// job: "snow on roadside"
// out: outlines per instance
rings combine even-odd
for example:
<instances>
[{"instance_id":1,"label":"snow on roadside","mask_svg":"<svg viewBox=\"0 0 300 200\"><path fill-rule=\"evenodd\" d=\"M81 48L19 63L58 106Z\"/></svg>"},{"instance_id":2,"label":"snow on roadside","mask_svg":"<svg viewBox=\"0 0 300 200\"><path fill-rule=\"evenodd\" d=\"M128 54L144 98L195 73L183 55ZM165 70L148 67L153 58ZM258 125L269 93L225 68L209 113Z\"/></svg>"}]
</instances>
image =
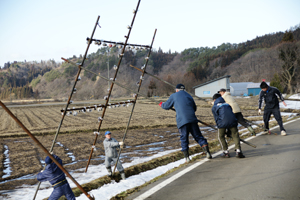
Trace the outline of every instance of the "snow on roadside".
<instances>
[{"instance_id":1,"label":"snow on roadside","mask_svg":"<svg viewBox=\"0 0 300 200\"><path fill-rule=\"evenodd\" d=\"M91 191L89 194L92 194L95 198L100 199L106 199L108 200L114 196L122 192L144 184L145 183L159 176L176 167L177 167L185 162L185 159L182 159L168 164L167 165L158 167L152 170L149 170L145 172L141 173L137 175L131 176L125 180L123 180L118 183L113 182L109 184L106 184L99 188ZM76 198L78 200L85 200L86 196L83 194ZM190 157L193 157L202 153L197 153Z\"/></svg>"},{"instance_id":2,"label":"snow on roadside","mask_svg":"<svg viewBox=\"0 0 300 200\"><path fill-rule=\"evenodd\" d=\"M285 103L287 104L286 108L281 101L280 103L280 108L293 109L298 109L296 110L300 109L300 101L293 101L285 100Z\"/></svg>"},{"instance_id":3,"label":"snow on roadside","mask_svg":"<svg viewBox=\"0 0 300 200\"><path fill-rule=\"evenodd\" d=\"M291 96L287 99L300 99L300 95L299 94L295 94Z\"/></svg>"},{"instance_id":4,"label":"snow on roadside","mask_svg":"<svg viewBox=\"0 0 300 200\"><path fill-rule=\"evenodd\" d=\"M73 171L69 172L76 180L81 185L92 181L103 176L107 175L107 171L104 164L94 165L89 166L87 173L83 173L85 168L78 169ZM37 187L37 184L33 185L23 185L15 190L9 191L2 193L8 194L7 199L33 199L33 196ZM133 158L132 163L124 163L123 166L125 169L131 166L146 162L159 157L175 152L181 149L172 149L174 150L169 150L162 152L160 152L154 155L147 157L138 158L138 157ZM53 189L49 182L43 182L37 195L36 200L41 200L47 197L49 197ZM68 177L67 179L71 187L77 187ZM113 187L119 187L119 183L115 183ZM190 145L190 147L197 145L198 144L193 144L195 145ZM163 168L163 171L167 169L167 168ZM156 171L156 176L159 176ZM149 177L153 177L150 174ZM180 164L176 165L179 166ZM83 198L86 199L86 197ZM114 190L116 189L111 189ZM183 160L184 163L184 159Z\"/></svg>"}]
</instances>

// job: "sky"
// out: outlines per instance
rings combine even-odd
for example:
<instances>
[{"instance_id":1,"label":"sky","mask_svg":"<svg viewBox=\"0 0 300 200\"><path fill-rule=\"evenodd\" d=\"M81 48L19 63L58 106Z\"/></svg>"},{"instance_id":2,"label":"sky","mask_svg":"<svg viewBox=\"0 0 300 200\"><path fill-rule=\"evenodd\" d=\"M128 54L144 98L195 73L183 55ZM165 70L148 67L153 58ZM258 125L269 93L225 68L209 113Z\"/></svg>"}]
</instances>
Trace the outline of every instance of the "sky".
<instances>
[{"instance_id":1,"label":"sky","mask_svg":"<svg viewBox=\"0 0 300 200\"><path fill-rule=\"evenodd\" d=\"M300 0L242 0L208 0L141 0L141 1L128 43L150 45L155 29L158 29L153 46L156 50L160 47L164 51L180 52L187 48L219 46L223 43L240 43L267 34L287 30L296 25L300 25ZM7 62L20 61L37 61L53 59L61 63L61 57L79 56L84 54L87 46L86 38L90 37L98 15L100 16L99 24L101 28L97 27L94 38L122 42L126 42L124 37L128 32L127 25L130 25L133 17L133 11L136 7L138 0L87 0L83 1L75 0L54 0L50 1L30 0L0 0L0 66ZM92 44L89 53L96 52L99 47Z\"/></svg>"}]
</instances>

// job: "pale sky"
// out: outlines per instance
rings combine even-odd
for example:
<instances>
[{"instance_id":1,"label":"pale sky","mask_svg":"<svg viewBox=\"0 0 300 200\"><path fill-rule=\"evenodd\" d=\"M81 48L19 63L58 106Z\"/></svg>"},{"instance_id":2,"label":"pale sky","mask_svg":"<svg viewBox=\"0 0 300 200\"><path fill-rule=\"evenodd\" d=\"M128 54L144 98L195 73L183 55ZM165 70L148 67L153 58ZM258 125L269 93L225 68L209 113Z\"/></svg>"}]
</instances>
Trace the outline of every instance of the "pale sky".
<instances>
[{"instance_id":1,"label":"pale sky","mask_svg":"<svg viewBox=\"0 0 300 200\"><path fill-rule=\"evenodd\" d=\"M300 0L294 0L186 0L182 1L176 0L141 0L139 10L128 43L133 43L150 45L155 28L158 28L154 44L155 49L161 47L163 51L181 52L185 49L195 47L210 47L217 46L223 43L240 43L270 33L288 30L293 26L300 24ZM4 66L4 62L23 61L37 61L53 59L60 62L62 57L70 57L74 55L84 54L86 47L86 37L90 37L92 31L98 15L100 15L100 24L102 28L97 27L94 38L115 41L125 41L124 35L128 33L127 25L131 24L133 15L132 11L136 8L138 0L53 0L49 1L33 0L0 0L0 66ZM99 46L92 45L88 53L95 52Z\"/></svg>"}]
</instances>

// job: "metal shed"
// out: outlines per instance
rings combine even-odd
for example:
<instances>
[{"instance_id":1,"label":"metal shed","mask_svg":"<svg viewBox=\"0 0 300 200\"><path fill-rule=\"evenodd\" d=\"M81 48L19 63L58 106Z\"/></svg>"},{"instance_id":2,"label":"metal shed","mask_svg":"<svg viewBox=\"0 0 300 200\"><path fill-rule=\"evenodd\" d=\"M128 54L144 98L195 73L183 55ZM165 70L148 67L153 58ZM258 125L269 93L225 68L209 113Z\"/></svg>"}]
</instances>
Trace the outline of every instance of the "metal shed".
<instances>
[{"instance_id":1,"label":"metal shed","mask_svg":"<svg viewBox=\"0 0 300 200\"><path fill-rule=\"evenodd\" d=\"M247 86L252 83L254 82L239 82L237 83L230 83L230 92L232 96L244 96L242 95L247 94L249 95L248 93Z\"/></svg>"},{"instance_id":2,"label":"metal shed","mask_svg":"<svg viewBox=\"0 0 300 200\"><path fill-rule=\"evenodd\" d=\"M207 82L193 87L195 90L195 95L199 97L211 97L216 93L222 88L224 88L229 91L230 89L230 82L229 78L231 77L230 75L226 75L212 80Z\"/></svg>"}]
</instances>

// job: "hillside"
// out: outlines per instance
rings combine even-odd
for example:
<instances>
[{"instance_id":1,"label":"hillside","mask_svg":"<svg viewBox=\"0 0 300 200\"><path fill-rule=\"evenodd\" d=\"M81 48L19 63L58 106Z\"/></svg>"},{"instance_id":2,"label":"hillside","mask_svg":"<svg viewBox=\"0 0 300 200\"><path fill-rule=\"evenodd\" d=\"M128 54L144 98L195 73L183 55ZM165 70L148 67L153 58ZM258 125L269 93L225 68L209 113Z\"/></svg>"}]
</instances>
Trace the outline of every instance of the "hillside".
<instances>
[{"instance_id":1,"label":"hillside","mask_svg":"<svg viewBox=\"0 0 300 200\"><path fill-rule=\"evenodd\" d=\"M236 44L224 43L217 47L210 48L206 47L184 49L181 53L162 52L161 48L152 52L150 58L146 72L147 71L175 85L180 82L186 85L187 89L193 93L192 87L199 84L227 74L231 75L231 82L243 82L247 81L258 82L263 78L270 82L275 79L279 84L282 80L276 79L276 74L282 74L282 63L279 58L278 53L279 49L282 45L281 41L286 33L280 32L265 35L243 43ZM45 98L64 99L68 98L71 89L77 72L77 67L66 63L59 63L49 60L50 61L32 62L26 62L5 63L4 68L0 72L0 99ZM116 81L124 85L132 90L137 90L136 83L140 79L141 72L129 66L132 65L140 68L145 62L145 58L147 54L147 50L127 50L124 55ZM114 72L113 66L117 64L119 51L118 47L100 47L97 52L89 54L84 67L98 74L99 73L103 76L108 77L107 62L109 60L109 77L114 76ZM75 100L85 100L102 98L107 94L108 82L89 72L83 70L81 73L81 80L76 87L78 91L74 97ZM173 88L149 76L145 75L145 79L142 86L141 92L150 96L155 95L169 95L174 92ZM130 96L132 92L123 89L115 85L113 90L112 97ZM300 28L296 26L287 33L291 33L295 42L296 46L300 47ZM83 58L74 56L68 59L80 64ZM292 84L296 86L299 78L295 77Z\"/></svg>"}]
</instances>

